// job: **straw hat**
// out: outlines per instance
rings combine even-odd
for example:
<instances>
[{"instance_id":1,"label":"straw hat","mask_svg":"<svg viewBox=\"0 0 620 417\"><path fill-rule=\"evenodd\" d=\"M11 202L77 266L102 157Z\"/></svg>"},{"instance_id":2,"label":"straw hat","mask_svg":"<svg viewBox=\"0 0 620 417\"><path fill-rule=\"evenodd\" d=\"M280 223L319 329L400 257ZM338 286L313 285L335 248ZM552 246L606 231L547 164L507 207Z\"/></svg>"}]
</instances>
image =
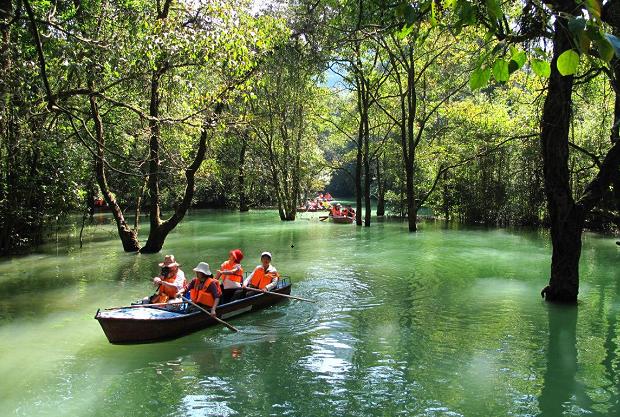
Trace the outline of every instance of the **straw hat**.
<instances>
[{"instance_id":1,"label":"straw hat","mask_svg":"<svg viewBox=\"0 0 620 417\"><path fill-rule=\"evenodd\" d=\"M266 256L270 258L268 259L272 259L272 256L270 252L264 251L266 252L261 253L261 259L264 256Z\"/></svg>"},{"instance_id":2,"label":"straw hat","mask_svg":"<svg viewBox=\"0 0 620 417\"><path fill-rule=\"evenodd\" d=\"M174 255L166 255L163 262L158 264L161 267L167 267L182 266L176 262Z\"/></svg>"},{"instance_id":3,"label":"straw hat","mask_svg":"<svg viewBox=\"0 0 620 417\"><path fill-rule=\"evenodd\" d=\"M213 275L210 269L210 267L208 263L204 262L200 262L193 270L193 271L198 272L200 272L206 275Z\"/></svg>"}]
</instances>

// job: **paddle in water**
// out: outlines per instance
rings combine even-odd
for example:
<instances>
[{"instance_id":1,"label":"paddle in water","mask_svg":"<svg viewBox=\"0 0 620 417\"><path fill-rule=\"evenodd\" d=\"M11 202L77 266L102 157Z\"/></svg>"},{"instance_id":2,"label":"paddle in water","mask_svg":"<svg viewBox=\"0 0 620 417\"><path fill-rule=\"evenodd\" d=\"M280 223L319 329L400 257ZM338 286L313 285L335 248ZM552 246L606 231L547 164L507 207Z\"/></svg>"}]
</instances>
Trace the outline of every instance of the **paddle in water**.
<instances>
[{"instance_id":1,"label":"paddle in water","mask_svg":"<svg viewBox=\"0 0 620 417\"><path fill-rule=\"evenodd\" d=\"M192 305L199 309L214 319L227 327L231 330L235 332L240 332L237 328L233 326L216 316L211 314L210 312L199 305L195 303L191 300L183 296L181 296L182 299Z\"/></svg>"}]
</instances>

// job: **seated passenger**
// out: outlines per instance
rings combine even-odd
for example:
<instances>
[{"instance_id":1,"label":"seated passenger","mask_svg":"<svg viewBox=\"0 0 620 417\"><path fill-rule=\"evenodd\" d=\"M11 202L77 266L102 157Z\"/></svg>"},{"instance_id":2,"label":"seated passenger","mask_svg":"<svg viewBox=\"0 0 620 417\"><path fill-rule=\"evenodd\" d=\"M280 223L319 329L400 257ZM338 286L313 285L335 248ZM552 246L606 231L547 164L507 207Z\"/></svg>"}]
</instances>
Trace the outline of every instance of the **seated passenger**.
<instances>
[{"instance_id":1,"label":"seated passenger","mask_svg":"<svg viewBox=\"0 0 620 417\"><path fill-rule=\"evenodd\" d=\"M157 291L154 295L144 301L151 303L164 303L176 301L175 299L178 293L183 291L186 285L186 279L183 271L178 267L182 266L176 262L173 255L166 255L163 262L158 264L161 268L161 274L153 279L153 284L158 286Z\"/></svg>"},{"instance_id":2,"label":"seated passenger","mask_svg":"<svg viewBox=\"0 0 620 417\"><path fill-rule=\"evenodd\" d=\"M273 265L270 264L272 256L270 252L263 252L261 255L261 265L257 266L254 270L243 282L243 289L257 289L262 292L269 291L276 287L279 278L279 274ZM252 295L253 291L248 294Z\"/></svg>"},{"instance_id":3,"label":"seated passenger","mask_svg":"<svg viewBox=\"0 0 620 417\"><path fill-rule=\"evenodd\" d=\"M332 207L332 215L335 216L340 216L342 215L341 206L339 203Z\"/></svg>"},{"instance_id":4,"label":"seated passenger","mask_svg":"<svg viewBox=\"0 0 620 417\"><path fill-rule=\"evenodd\" d=\"M207 262L201 262L192 270L196 272L196 276L187 287L187 291L189 291L191 300L196 303L207 308L211 308L210 313L213 317L216 313L216 308L222 296L222 292L218 281L214 277Z\"/></svg>"},{"instance_id":5,"label":"seated passenger","mask_svg":"<svg viewBox=\"0 0 620 417\"><path fill-rule=\"evenodd\" d=\"M222 300L222 304L241 298L243 293L241 290L243 279L243 269L240 263L244 256L240 249L236 249L229 252L229 259L221 264L220 268L217 272L215 277L216 281L222 278L223 295Z\"/></svg>"}]
</instances>

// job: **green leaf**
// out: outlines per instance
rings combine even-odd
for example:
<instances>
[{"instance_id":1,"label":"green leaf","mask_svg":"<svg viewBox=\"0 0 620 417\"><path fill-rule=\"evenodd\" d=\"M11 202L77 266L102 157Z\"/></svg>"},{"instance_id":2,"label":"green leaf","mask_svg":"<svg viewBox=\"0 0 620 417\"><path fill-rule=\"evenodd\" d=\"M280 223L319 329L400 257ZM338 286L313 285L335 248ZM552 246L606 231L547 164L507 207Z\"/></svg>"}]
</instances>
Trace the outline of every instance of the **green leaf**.
<instances>
[{"instance_id":1,"label":"green leaf","mask_svg":"<svg viewBox=\"0 0 620 417\"><path fill-rule=\"evenodd\" d=\"M509 74L511 74L515 72L519 69L519 67L518 63L511 59L509 62L508 66Z\"/></svg>"},{"instance_id":2,"label":"green leaf","mask_svg":"<svg viewBox=\"0 0 620 417\"><path fill-rule=\"evenodd\" d=\"M599 57L606 62L610 62L614 56L614 48L607 38L602 37L596 41Z\"/></svg>"},{"instance_id":3,"label":"green leaf","mask_svg":"<svg viewBox=\"0 0 620 417\"><path fill-rule=\"evenodd\" d=\"M548 78L550 75L550 64L546 61L537 58L533 58L530 62L530 66L533 72L540 77L544 78Z\"/></svg>"},{"instance_id":4,"label":"green leaf","mask_svg":"<svg viewBox=\"0 0 620 417\"><path fill-rule=\"evenodd\" d=\"M508 81L509 77L509 65L507 61L503 59L498 59L493 66L493 75L496 81L500 82L504 82Z\"/></svg>"},{"instance_id":5,"label":"green leaf","mask_svg":"<svg viewBox=\"0 0 620 417\"><path fill-rule=\"evenodd\" d=\"M579 33L578 38L580 51L583 53L587 53L589 51L591 42L592 40L588 32L587 31L583 31Z\"/></svg>"},{"instance_id":6,"label":"green leaf","mask_svg":"<svg viewBox=\"0 0 620 417\"><path fill-rule=\"evenodd\" d=\"M486 0L487 9L489 12L490 16L494 19L501 19L503 15L503 13L498 0Z\"/></svg>"},{"instance_id":7,"label":"green leaf","mask_svg":"<svg viewBox=\"0 0 620 417\"><path fill-rule=\"evenodd\" d=\"M563 52L558 58L557 63L557 67L561 75L565 76L568 75L572 75L576 73L580 62L580 57L578 53L571 49Z\"/></svg>"},{"instance_id":8,"label":"green leaf","mask_svg":"<svg viewBox=\"0 0 620 417\"><path fill-rule=\"evenodd\" d=\"M401 40L405 38L413 31L414 27L414 25L405 25L401 30L396 33L396 36Z\"/></svg>"},{"instance_id":9,"label":"green leaf","mask_svg":"<svg viewBox=\"0 0 620 417\"><path fill-rule=\"evenodd\" d=\"M514 50L511 59L513 61L518 65L518 68L521 68L525 63L527 59L526 53L523 51Z\"/></svg>"},{"instance_id":10,"label":"green leaf","mask_svg":"<svg viewBox=\"0 0 620 417\"><path fill-rule=\"evenodd\" d=\"M431 3L431 15L430 22L432 26L437 26L438 21L437 23L436 7L436 3L437 2L433 1Z\"/></svg>"},{"instance_id":11,"label":"green leaf","mask_svg":"<svg viewBox=\"0 0 620 417\"><path fill-rule=\"evenodd\" d=\"M489 67L484 69L480 68L475 69L470 76L469 84L472 91L477 90L475 89L483 88L487 86L490 79L491 71Z\"/></svg>"},{"instance_id":12,"label":"green leaf","mask_svg":"<svg viewBox=\"0 0 620 417\"><path fill-rule=\"evenodd\" d=\"M585 5L588 12L591 16L597 20L601 20L601 1L599 0L585 0Z\"/></svg>"},{"instance_id":13,"label":"green leaf","mask_svg":"<svg viewBox=\"0 0 620 417\"><path fill-rule=\"evenodd\" d=\"M574 34L577 34L584 31L586 27L587 22L584 18L580 17L576 17L578 18L573 18L569 19L568 23L568 27L570 31Z\"/></svg>"},{"instance_id":14,"label":"green leaf","mask_svg":"<svg viewBox=\"0 0 620 417\"><path fill-rule=\"evenodd\" d=\"M613 48L617 57L620 58L620 38L610 34L605 34L605 38L609 41Z\"/></svg>"}]
</instances>

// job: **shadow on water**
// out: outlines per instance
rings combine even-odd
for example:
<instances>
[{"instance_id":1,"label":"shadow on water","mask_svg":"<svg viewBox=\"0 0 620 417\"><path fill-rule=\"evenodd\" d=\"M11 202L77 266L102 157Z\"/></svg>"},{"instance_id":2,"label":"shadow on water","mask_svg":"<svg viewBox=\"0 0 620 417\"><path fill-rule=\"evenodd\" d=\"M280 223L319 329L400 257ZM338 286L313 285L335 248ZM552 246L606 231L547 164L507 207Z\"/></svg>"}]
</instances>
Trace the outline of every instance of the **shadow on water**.
<instances>
[{"instance_id":1,"label":"shadow on water","mask_svg":"<svg viewBox=\"0 0 620 417\"><path fill-rule=\"evenodd\" d=\"M544 375L544 384L539 399L540 417L557 417L563 414L577 388L576 376L577 372L577 357L576 334L578 311L578 306L566 306L548 305L549 331L549 342L546 357L547 366Z\"/></svg>"},{"instance_id":2,"label":"shadow on water","mask_svg":"<svg viewBox=\"0 0 620 417\"><path fill-rule=\"evenodd\" d=\"M612 368L616 366L617 354L614 341L616 317L609 321L604 344L604 358L601 364L605 369L606 373L595 376L600 388L593 391L587 382L593 382L587 378L592 378L584 368L590 364L584 363L586 359L579 357L588 355L588 348L596 351L597 346L581 346L578 342L578 312L580 307L574 306L548 305L549 338L546 356L546 369L543 376L543 386L538 400L540 413L538 417L554 417L566 415L617 416L620 402L618 381Z\"/></svg>"}]
</instances>

